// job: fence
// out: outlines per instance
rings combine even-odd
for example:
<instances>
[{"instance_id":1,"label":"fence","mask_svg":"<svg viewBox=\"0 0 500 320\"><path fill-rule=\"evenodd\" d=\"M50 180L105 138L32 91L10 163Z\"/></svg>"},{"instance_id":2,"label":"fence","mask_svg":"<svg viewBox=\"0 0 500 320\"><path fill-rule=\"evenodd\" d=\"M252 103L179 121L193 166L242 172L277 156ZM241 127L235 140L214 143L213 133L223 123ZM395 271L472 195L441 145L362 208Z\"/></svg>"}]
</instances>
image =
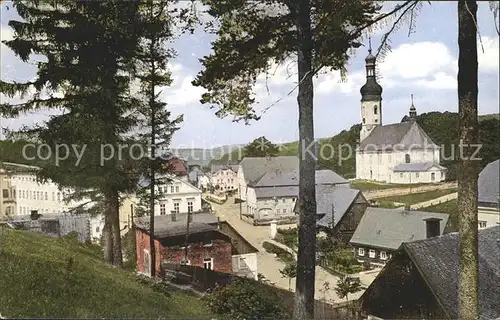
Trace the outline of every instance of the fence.
<instances>
[{"instance_id":1,"label":"fence","mask_svg":"<svg viewBox=\"0 0 500 320\"><path fill-rule=\"evenodd\" d=\"M63 236L73 232L78 233L78 240L81 242L85 242L91 240L90 227L90 216L87 214L81 214L77 215L71 214L60 214L62 215L41 216L36 220L32 220L30 215L16 216L9 217L7 223L17 229L21 229L30 231L43 233L52 236Z\"/></svg>"},{"instance_id":2,"label":"fence","mask_svg":"<svg viewBox=\"0 0 500 320\"><path fill-rule=\"evenodd\" d=\"M238 278L238 276L214 271L194 266L170 264L162 264L163 276L165 280L178 284L190 286L197 291L202 292L215 288L218 285L225 285L231 283L231 281ZM319 300L315 300L315 319L348 320L355 320L362 319L361 314L355 302L347 302L335 304L330 304ZM265 284L255 280L255 285L264 287L278 296L285 306L291 310L294 306L295 295L293 292Z\"/></svg>"}]
</instances>

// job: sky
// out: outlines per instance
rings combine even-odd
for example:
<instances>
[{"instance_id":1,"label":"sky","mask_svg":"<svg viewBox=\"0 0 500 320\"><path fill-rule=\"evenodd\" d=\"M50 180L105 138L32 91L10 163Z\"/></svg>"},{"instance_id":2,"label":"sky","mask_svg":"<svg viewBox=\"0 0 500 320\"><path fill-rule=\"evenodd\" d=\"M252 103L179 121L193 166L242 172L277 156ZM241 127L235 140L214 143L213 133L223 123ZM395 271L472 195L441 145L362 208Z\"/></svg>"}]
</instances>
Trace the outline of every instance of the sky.
<instances>
[{"instance_id":1,"label":"sky","mask_svg":"<svg viewBox=\"0 0 500 320\"><path fill-rule=\"evenodd\" d=\"M199 30L193 35L183 35L171 45L177 52L177 57L170 62L174 80L173 85L162 91L161 98L166 101L173 115L184 114L184 121L172 140L172 146L176 148L214 148L224 145L245 144L262 135L276 143L298 140L298 107L296 99L297 91L289 93L297 84L296 63L292 61L276 67L274 74L266 83L265 76L260 76L255 89L257 96L256 110L263 110L272 105L259 121L248 124L233 122L231 117L221 119L215 116L215 110L198 102L204 89L191 86L191 82L201 69L198 59L211 53L211 43L213 36ZM378 81L383 87L382 103L383 125L398 122L408 113L411 102L410 95L414 94L414 102L418 113L437 111L458 112L456 75L458 53L457 36L457 2L446 2L432 1L430 5L425 1L417 19L415 31L408 37L408 27L401 28L390 37L392 50L378 65L380 77ZM328 72L320 75L314 79L314 116L315 136L319 138L330 137L360 122L360 87L365 83L364 59L367 54L368 41L358 50L348 65L348 79L341 83L339 72ZM479 2L478 21L484 52L479 45L479 114L499 113L499 39L495 29L494 19L487 2ZM3 81L25 81L36 76L36 65L20 61L5 45L1 44L0 74ZM42 111L35 114L28 114L15 119L2 119L2 126L13 129L46 121L52 112ZM0 40L12 39L12 30L7 24L9 20L19 18L14 9L6 10L6 0L1 6ZM385 30L381 29L371 35L373 48L377 48Z\"/></svg>"}]
</instances>

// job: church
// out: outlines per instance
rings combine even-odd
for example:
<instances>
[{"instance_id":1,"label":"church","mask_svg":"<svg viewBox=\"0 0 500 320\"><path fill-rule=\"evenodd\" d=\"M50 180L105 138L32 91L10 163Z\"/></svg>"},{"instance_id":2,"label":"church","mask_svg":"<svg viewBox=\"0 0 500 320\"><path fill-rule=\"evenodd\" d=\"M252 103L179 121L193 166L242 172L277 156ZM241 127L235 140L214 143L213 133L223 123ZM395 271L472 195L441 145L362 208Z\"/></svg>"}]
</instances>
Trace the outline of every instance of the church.
<instances>
[{"instance_id":1,"label":"church","mask_svg":"<svg viewBox=\"0 0 500 320\"><path fill-rule=\"evenodd\" d=\"M361 117L362 127L360 132L359 143L356 150L356 179L401 184L432 183L440 182L446 180L446 168L440 165L440 147L436 145L423 129L418 124L416 120L417 112L412 100L408 116L404 117L401 123L383 125L382 88L376 81L376 58L373 54L370 46L368 55L365 59L366 65L366 83L360 88L361 98Z\"/></svg>"}]
</instances>

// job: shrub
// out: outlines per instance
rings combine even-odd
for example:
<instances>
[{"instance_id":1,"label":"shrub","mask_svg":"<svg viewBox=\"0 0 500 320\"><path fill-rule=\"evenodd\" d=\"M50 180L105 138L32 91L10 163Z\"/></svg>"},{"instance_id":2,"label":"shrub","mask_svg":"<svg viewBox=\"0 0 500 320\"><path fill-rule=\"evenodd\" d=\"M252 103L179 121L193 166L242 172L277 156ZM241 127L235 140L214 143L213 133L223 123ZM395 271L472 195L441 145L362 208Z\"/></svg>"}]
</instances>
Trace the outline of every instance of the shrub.
<instances>
[{"instance_id":1,"label":"shrub","mask_svg":"<svg viewBox=\"0 0 500 320\"><path fill-rule=\"evenodd\" d=\"M263 244L263 248L267 251L266 252L272 253L277 255L277 257L285 262L291 262L295 261L291 253L269 242L265 241Z\"/></svg>"},{"instance_id":2,"label":"shrub","mask_svg":"<svg viewBox=\"0 0 500 320\"><path fill-rule=\"evenodd\" d=\"M228 285L215 288L211 294L204 295L208 305L214 313L228 316L232 319L242 320L255 319L290 319L292 314L283 306L282 302L274 292L264 286L250 279L240 278Z\"/></svg>"}]
</instances>

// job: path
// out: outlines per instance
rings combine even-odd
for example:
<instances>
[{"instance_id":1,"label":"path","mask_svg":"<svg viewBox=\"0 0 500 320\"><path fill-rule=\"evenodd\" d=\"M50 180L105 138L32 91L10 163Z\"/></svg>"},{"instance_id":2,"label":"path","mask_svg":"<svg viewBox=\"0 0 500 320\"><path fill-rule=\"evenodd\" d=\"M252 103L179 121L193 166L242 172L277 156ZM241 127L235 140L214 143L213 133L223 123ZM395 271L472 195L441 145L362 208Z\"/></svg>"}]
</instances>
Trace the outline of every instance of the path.
<instances>
[{"instance_id":1,"label":"path","mask_svg":"<svg viewBox=\"0 0 500 320\"><path fill-rule=\"evenodd\" d=\"M398 195L406 195L412 193L419 193L431 191L436 190L443 190L448 189L457 188L457 182L450 182L448 183L443 183L430 185L410 187L404 187L385 189L369 190L363 191L363 194L367 200L371 200L381 198Z\"/></svg>"},{"instance_id":2,"label":"path","mask_svg":"<svg viewBox=\"0 0 500 320\"><path fill-rule=\"evenodd\" d=\"M427 207L439 204L440 203L445 202L456 199L458 195L458 193L450 193L452 194L445 195L434 199L411 205L411 209L418 209Z\"/></svg>"},{"instance_id":3,"label":"path","mask_svg":"<svg viewBox=\"0 0 500 320\"><path fill-rule=\"evenodd\" d=\"M288 279L282 277L279 270L284 268L285 264L276 258L274 254L266 252L262 245L266 241L270 241L270 226L254 226L244 221L240 220L239 215L239 205L234 203L231 197L225 204L219 205L211 202L211 204L217 216L226 221L234 228L248 241L259 250L257 255L258 261L258 272L265 276L271 283L278 287L288 290L289 286ZM332 275L322 268L318 266L316 268L315 295L315 299L325 299L330 302L339 302L344 301L337 297L334 288L337 284L338 278ZM325 296L322 291L324 282L328 282L331 288ZM355 294L349 295L349 299L356 299L360 297L362 292ZM295 291L295 279L291 280L291 290Z\"/></svg>"}]
</instances>

